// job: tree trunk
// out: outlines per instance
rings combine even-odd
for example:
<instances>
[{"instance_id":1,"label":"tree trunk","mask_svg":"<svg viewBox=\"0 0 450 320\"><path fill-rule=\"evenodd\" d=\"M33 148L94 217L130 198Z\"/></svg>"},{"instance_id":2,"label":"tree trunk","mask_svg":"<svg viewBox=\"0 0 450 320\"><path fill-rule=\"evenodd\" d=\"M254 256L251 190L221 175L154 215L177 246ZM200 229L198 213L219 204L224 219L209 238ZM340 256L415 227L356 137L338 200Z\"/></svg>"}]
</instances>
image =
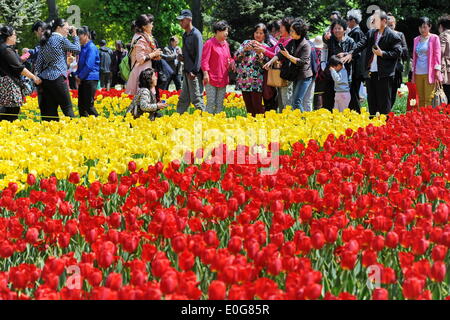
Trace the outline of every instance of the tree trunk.
<instances>
[{"instance_id":1,"label":"tree trunk","mask_svg":"<svg viewBox=\"0 0 450 320\"><path fill-rule=\"evenodd\" d=\"M56 19L58 16L58 12L57 7L56 0L47 0L47 3L49 11L49 16L48 21L50 21Z\"/></svg>"},{"instance_id":2,"label":"tree trunk","mask_svg":"<svg viewBox=\"0 0 450 320\"><path fill-rule=\"evenodd\" d=\"M191 0L191 8L193 15L193 25L201 32L203 32L203 20L202 13L201 0Z\"/></svg>"}]
</instances>

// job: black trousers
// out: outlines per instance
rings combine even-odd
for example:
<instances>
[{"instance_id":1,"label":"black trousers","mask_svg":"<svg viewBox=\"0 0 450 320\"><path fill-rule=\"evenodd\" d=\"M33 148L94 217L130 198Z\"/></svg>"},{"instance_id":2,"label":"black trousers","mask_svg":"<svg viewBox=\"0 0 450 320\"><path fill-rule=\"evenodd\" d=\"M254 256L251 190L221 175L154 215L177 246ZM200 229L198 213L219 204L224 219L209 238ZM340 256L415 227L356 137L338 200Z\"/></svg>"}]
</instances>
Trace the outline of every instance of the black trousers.
<instances>
[{"instance_id":1,"label":"black trousers","mask_svg":"<svg viewBox=\"0 0 450 320\"><path fill-rule=\"evenodd\" d=\"M181 76L180 74L173 74L170 78L169 80L164 83L163 88L164 90L168 90L171 82L173 81L175 85L177 91L181 90L182 85Z\"/></svg>"},{"instance_id":2,"label":"black trousers","mask_svg":"<svg viewBox=\"0 0 450 320\"><path fill-rule=\"evenodd\" d=\"M444 84L443 87L445 93L447 97L447 103L450 104L450 85L448 85Z\"/></svg>"},{"instance_id":3,"label":"black trousers","mask_svg":"<svg viewBox=\"0 0 450 320\"><path fill-rule=\"evenodd\" d=\"M115 87L117 85L125 85L125 82L120 75L118 71L116 72L112 72L112 82L111 87Z\"/></svg>"},{"instance_id":4,"label":"black trousers","mask_svg":"<svg viewBox=\"0 0 450 320\"><path fill-rule=\"evenodd\" d=\"M0 107L0 121L6 120L7 121L12 122L18 119L18 115L20 112L20 107Z\"/></svg>"},{"instance_id":5,"label":"black trousers","mask_svg":"<svg viewBox=\"0 0 450 320\"><path fill-rule=\"evenodd\" d=\"M71 99L68 87L65 81L64 75L54 80L45 80L44 78L38 90L41 90L41 101L40 108L43 121L59 121L58 110L60 106L65 116L73 118L74 116L73 108Z\"/></svg>"},{"instance_id":6,"label":"black trousers","mask_svg":"<svg viewBox=\"0 0 450 320\"><path fill-rule=\"evenodd\" d=\"M69 76L69 88L72 90L76 90L78 89L76 81L76 77L75 73L71 73Z\"/></svg>"},{"instance_id":7,"label":"black trousers","mask_svg":"<svg viewBox=\"0 0 450 320\"><path fill-rule=\"evenodd\" d=\"M81 117L87 117L92 115L96 117L98 116L98 112L95 108L95 96L98 84L98 80L82 80L79 86L79 92L78 103L79 113Z\"/></svg>"},{"instance_id":8,"label":"black trousers","mask_svg":"<svg viewBox=\"0 0 450 320\"><path fill-rule=\"evenodd\" d=\"M397 98L397 93L399 88L400 88L403 81L402 78L402 74L400 73L396 73L396 75L395 75L392 87L391 100L391 105L394 106Z\"/></svg>"},{"instance_id":9,"label":"black trousers","mask_svg":"<svg viewBox=\"0 0 450 320\"><path fill-rule=\"evenodd\" d=\"M100 75L100 80L101 88L105 88L108 90L110 90L111 86L111 73L109 72L101 72Z\"/></svg>"},{"instance_id":10,"label":"black trousers","mask_svg":"<svg viewBox=\"0 0 450 320\"><path fill-rule=\"evenodd\" d=\"M376 115L377 111L378 113L387 115L391 112L392 106L392 90L394 79L394 77L386 77L379 79L378 77L378 73L370 73L370 77L367 83L367 87L369 110L371 115Z\"/></svg>"},{"instance_id":11,"label":"black trousers","mask_svg":"<svg viewBox=\"0 0 450 320\"><path fill-rule=\"evenodd\" d=\"M327 110L331 111L334 109L335 99L335 85L333 80L331 79L332 80L326 79L328 80L324 80L323 87L324 88L324 92L322 96L322 103L323 103L322 107L327 109Z\"/></svg>"},{"instance_id":12,"label":"black trousers","mask_svg":"<svg viewBox=\"0 0 450 320\"><path fill-rule=\"evenodd\" d=\"M357 112L360 113L360 98L359 94L362 82L362 79L357 77L353 77L352 80L350 88L351 100L349 105L349 109Z\"/></svg>"}]
</instances>

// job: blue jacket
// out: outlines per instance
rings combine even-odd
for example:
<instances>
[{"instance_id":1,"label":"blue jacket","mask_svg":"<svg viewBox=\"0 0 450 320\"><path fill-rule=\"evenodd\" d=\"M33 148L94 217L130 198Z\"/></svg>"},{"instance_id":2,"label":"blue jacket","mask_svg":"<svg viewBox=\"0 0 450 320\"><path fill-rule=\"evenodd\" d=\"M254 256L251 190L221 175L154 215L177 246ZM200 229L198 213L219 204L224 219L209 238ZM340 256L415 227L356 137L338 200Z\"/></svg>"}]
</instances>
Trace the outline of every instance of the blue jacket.
<instances>
[{"instance_id":1,"label":"blue jacket","mask_svg":"<svg viewBox=\"0 0 450 320\"><path fill-rule=\"evenodd\" d=\"M78 64L78 68L76 74L81 80L99 80L100 62L100 56L99 51L93 42L89 40L89 42L81 47L81 52L79 58Z\"/></svg>"}]
</instances>

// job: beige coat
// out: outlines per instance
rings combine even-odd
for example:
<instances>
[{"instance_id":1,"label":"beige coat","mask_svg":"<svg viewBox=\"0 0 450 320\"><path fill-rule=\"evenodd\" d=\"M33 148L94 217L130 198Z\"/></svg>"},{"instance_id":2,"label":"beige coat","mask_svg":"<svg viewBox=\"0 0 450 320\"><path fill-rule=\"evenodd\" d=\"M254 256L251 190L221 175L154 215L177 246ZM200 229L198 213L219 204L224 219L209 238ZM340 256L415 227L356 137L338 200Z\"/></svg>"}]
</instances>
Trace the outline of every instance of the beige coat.
<instances>
[{"instance_id":1,"label":"beige coat","mask_svg":"<svg viewBox=\"0 0 450 320\"><path fill-rule=\"evenodd\" d=\"M450 85L450 30L446 30L446 31L440 34L441 50L442 64L443 84Z\"/></svg>"}]
</instances>

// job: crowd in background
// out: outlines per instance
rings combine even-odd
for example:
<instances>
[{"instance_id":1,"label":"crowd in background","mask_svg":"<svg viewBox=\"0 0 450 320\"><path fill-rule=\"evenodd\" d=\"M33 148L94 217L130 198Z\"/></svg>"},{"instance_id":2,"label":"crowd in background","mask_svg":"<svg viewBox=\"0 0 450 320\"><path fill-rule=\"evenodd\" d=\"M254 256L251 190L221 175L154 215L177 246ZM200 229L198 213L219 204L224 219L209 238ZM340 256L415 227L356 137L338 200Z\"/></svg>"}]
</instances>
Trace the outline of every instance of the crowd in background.
<instances>
[{"instance_id":1,"label":"crowd in background","mask_svg":"<svg viewBox=\"0 0 450 320\"><path fill-rule=\"evenodd\" d=\"M108 48L105 40L100 40L99 47L95 46L96 33L85 26L77 29L59 18L49 23L37 22L31 27L40 43L33 49L24 49L20 57L15 47L17 39L14 28L3 26L0 31L0 120L17 120L24 97L32 87L36 86L42 120L58 120L58 107L67 117L75 117L69 89L79 90L79 116L99 116L94 104L96 89L124 86L126 93L135 96L128 110L137 118L147 112L152 119L161 115L158 111L168 106L160 99L158 89L168 90L172 81L180 94L177 111L184 114L192 103L197 109L214 114L222 112L224 99L232 74L235 79L235 90L241 91L248 113L254 116L272 110L280 112L287 106L306 112L321 108L343 110L348 108L360 113L362 90L366 89L370 115L390 113L403 79L406 65L411 64L410 81L416 85L420 106L430 105L437 90L441 84L447 97L450 98L450 15L444 15L437 23L440 35L431 34L432 21L423 16L418 26L420 35L415 38L411 58L404 34L396 30L396 19L392 14L380 11L371 16L371 28L365 33L360 26L362 16L360 10L352 9L344 19L338 11L330 13L329 26L321 36L310 39L308 22L301 18L288 17L267 24L257 23L248 39L242 43L236 52L231 51L228 39L230 28L226 21L219 21L212 24L213 37L204 42L201 32L192 25L192 11L184 9L177 18L184 32L180 49L178 36L172 36L167 47L161 47L153 35L154 17L150 14L140 15L133 23L134 36L128 45L116 40L115 50ZM206 90L207 101L204 106L203 94Z\"/></svg>"}]
</instances>

